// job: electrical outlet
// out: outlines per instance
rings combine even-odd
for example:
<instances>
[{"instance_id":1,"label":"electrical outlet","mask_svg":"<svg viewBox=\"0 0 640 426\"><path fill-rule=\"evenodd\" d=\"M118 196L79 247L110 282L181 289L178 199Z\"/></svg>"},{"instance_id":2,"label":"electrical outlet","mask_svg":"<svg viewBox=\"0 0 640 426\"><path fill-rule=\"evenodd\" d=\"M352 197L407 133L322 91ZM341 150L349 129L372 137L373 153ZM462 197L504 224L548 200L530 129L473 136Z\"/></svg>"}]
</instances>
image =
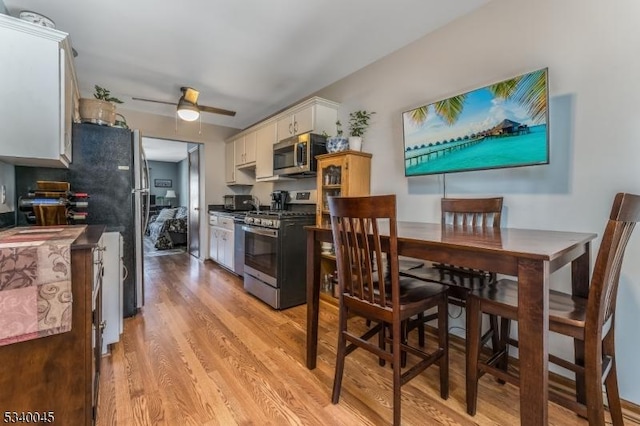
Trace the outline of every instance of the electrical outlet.
<instances>
[{"instance_id":1,"label":"electrical outlet","mask_svg":"<svg viewBox=\"0 0 640 426\"><path fill-rule=\"evenodd\" d=\"M5 186L4 184L0 186L0 204L5 204L6 202L6 184Z\"/></svg>"}]
</instances>

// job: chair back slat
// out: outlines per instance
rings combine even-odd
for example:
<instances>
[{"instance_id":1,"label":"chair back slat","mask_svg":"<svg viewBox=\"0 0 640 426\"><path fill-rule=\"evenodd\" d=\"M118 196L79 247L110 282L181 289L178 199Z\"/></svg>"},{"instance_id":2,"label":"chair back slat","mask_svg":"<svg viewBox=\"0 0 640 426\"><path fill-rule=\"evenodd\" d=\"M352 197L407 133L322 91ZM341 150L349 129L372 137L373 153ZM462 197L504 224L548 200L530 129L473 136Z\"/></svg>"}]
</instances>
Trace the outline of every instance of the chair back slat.
<instances>
[{"instance_id":1,"label":"chair back slat","mask_svg":"<svg viewBox=\"0 0 640 426\"><path fill-rule=\"evenodd\" d=\"M607 223L596 259L588 296L587 317L585 328L585 338L593 337L600 339L603 325L614 315L621 268L626 247L636 223L640 221L640 196L631 194L619 193L615 198L609 219Z\"/></svg>"},{"instance_id":2,"label":"chair back slat","mask_svg":"<svg viewBox=\"0 0 640 426\"><path fill-rule=\"evenodd\" d=\"M503 203L503 197L495 197L493 198L476 198L472 199L456 198L445 198L441 199L441 224L468 227L499 227L501 222L501 214Z\"/></svg>"},{"instance_id":3,"label":"chair back slat","mask_svg":"<svg viewBox=\"0 0 640 426\"><path fill-rule=\"evenodd\" d=\"M371 305L385 308L390 303L388 291L384 284L391 285L392 291L398 284L397 275L391 274L390 279L385 282L385 260L388 256L383 250L382 239L380 233L380 220L389 220L393 225L391 229L390 245L397 245L396 213L395 194L384 196L360 197L329 197L328 201L335 245L338 270L338 278L340 289L340 298L344 297L363 301ZM397 273L397 255L394 262ZM393 265L388 266L393 269Z\"/></svg>"}]
</instances>

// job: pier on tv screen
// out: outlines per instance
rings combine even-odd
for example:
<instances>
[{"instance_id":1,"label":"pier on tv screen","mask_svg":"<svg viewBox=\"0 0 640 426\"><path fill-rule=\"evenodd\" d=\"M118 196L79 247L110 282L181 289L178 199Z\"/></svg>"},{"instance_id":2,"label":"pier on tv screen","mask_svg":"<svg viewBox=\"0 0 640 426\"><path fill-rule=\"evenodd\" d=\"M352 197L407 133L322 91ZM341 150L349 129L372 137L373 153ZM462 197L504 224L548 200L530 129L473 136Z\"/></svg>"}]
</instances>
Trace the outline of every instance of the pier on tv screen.
<instances>
[{"instance_id":1,"label":"pier on tv screen","mask_svg":"<svg viewBox=\"0 0 640 426\"><path fill-rule=\"evenodd\" d=\"M403 113L404 162L405 176L414 176L488 169L549 164L548 111L548 72L545 68L410 110Z\"/></svg>"}]
</instances>

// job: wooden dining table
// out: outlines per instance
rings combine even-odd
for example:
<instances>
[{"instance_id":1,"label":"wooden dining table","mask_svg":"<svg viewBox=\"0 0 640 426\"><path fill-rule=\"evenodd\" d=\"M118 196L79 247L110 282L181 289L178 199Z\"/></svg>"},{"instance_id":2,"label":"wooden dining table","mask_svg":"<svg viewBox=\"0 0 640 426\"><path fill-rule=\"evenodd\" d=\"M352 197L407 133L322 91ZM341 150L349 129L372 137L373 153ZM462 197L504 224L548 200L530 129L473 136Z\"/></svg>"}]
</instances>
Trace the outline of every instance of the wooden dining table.
<instances>
[{"instance_id":1,"label":"wooden dining table","mask_svg":"<svg viewBox=\"0 0 640 426\"><path fill-rule=\"evenodd\" d=\"M597 234L527 229L463 227L419 222L398 222L398 255L489 271L518 277L518 321L520 380L520 419L522 425L548 425L548 338L549 286L550 274L570 263L573 294L587 297L589 288L590 244ZM320 284L321 242L333 242L331 229L327 227L308 226L307 231L307 368L312 369L316 368ZM585 347L579 342L574 342L576 360L583 359ZM584 400L583 385L578 381L578 400Z\"/></svg>"}]
</instances>

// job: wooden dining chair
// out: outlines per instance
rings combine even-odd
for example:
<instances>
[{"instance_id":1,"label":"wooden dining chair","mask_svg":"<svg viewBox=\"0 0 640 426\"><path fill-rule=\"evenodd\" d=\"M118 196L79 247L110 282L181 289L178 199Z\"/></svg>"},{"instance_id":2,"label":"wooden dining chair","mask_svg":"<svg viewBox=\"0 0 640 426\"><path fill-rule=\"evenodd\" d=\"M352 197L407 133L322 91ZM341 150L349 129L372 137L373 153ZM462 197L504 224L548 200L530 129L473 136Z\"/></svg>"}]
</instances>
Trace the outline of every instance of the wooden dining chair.
<instances>
[{"instance_id":1,"label":"wooden dining chair","mask_svg":"<svg viewBox=\"0 0 640 426\"><path fill-rule=\"evenodd\" d=\"M628 241L636 223L640 220L640 195L618 193L615 198L596 259L587 298L551 290L549 296L549 330L584 342L584 360L579 360L577 364L550 354L548 361L576 373L576 383L584 383L584 393L586 401L579 401L549 390L549 399L587 418L590 425L605 425L602 386L604 380L613 425L623 425L622 414L617 382L614 339L616 298L623 256ZM508 372L507 365L509 345L517 345L517 341L509 339L510 320L516 320L518 307L517 281L502 279L494 285L470 293L467 299L467 412L473 416L476 411L479 378L485 373L490 373L517 386L519 382L518 377ZM487 360L480 361L481 344L479 340L481 313L488 313L502 317L501 351Z\"/></svg>"},{"instance_id":2,"label":"wooden dining chair","mask_svg":"<svg viewBox=\"0 0 640 426\"><path fill-rule=\"evenodd\" d=\"M393 424L399 426L401 417L401 386L433 364L439 365L441 398L447 399L449 392L448 367L447 286L399 277L398 268L398 245L395 195L362 197L330 197L328 201L337 260L339 287L339 331L332 404L339 402L346 356L358 348L362 348L391 363L393 368ZM410 317L435 307L438 311L439 326L437 347L430 354L411 345L404 338L405 334L403 328ZM349 329L349 321L354 315L370 320L375 324L362 335ZM402 357L408 353L421 360L403 372ZM389 238L381 237L381 226L389 226ZM377 344L370 341L376 334L379 338ZM386 337L386 329L391 330ZM391 347L387 349L388 341Z\"/></svg>"},{"instance_id":3,"label":"wooden dining chair","mask_svg":"<svg viewBox=\"0 0 640 426\"><path fill-rule=\"evenodd\" d=\"M465 308L468 293L472 290L482 288L496 281L495 273L448 264L436 263L429 263L421 267L400 271L401 275L408 277L426 281L435 282L449 286L449 303ZM494 197L492 198L441 198L441 225L465 228L482 229L493 228L500 229L503 197ZM483 337L483 342L491 338L494 346L499 345L498 324L495 316L490 316L490 327ZM424 345L424 323L432 320L436 317L432 314L427 316L421 315L411 324L410 329L419 328L420 346Z\"/></svg>"}]
</instances>

